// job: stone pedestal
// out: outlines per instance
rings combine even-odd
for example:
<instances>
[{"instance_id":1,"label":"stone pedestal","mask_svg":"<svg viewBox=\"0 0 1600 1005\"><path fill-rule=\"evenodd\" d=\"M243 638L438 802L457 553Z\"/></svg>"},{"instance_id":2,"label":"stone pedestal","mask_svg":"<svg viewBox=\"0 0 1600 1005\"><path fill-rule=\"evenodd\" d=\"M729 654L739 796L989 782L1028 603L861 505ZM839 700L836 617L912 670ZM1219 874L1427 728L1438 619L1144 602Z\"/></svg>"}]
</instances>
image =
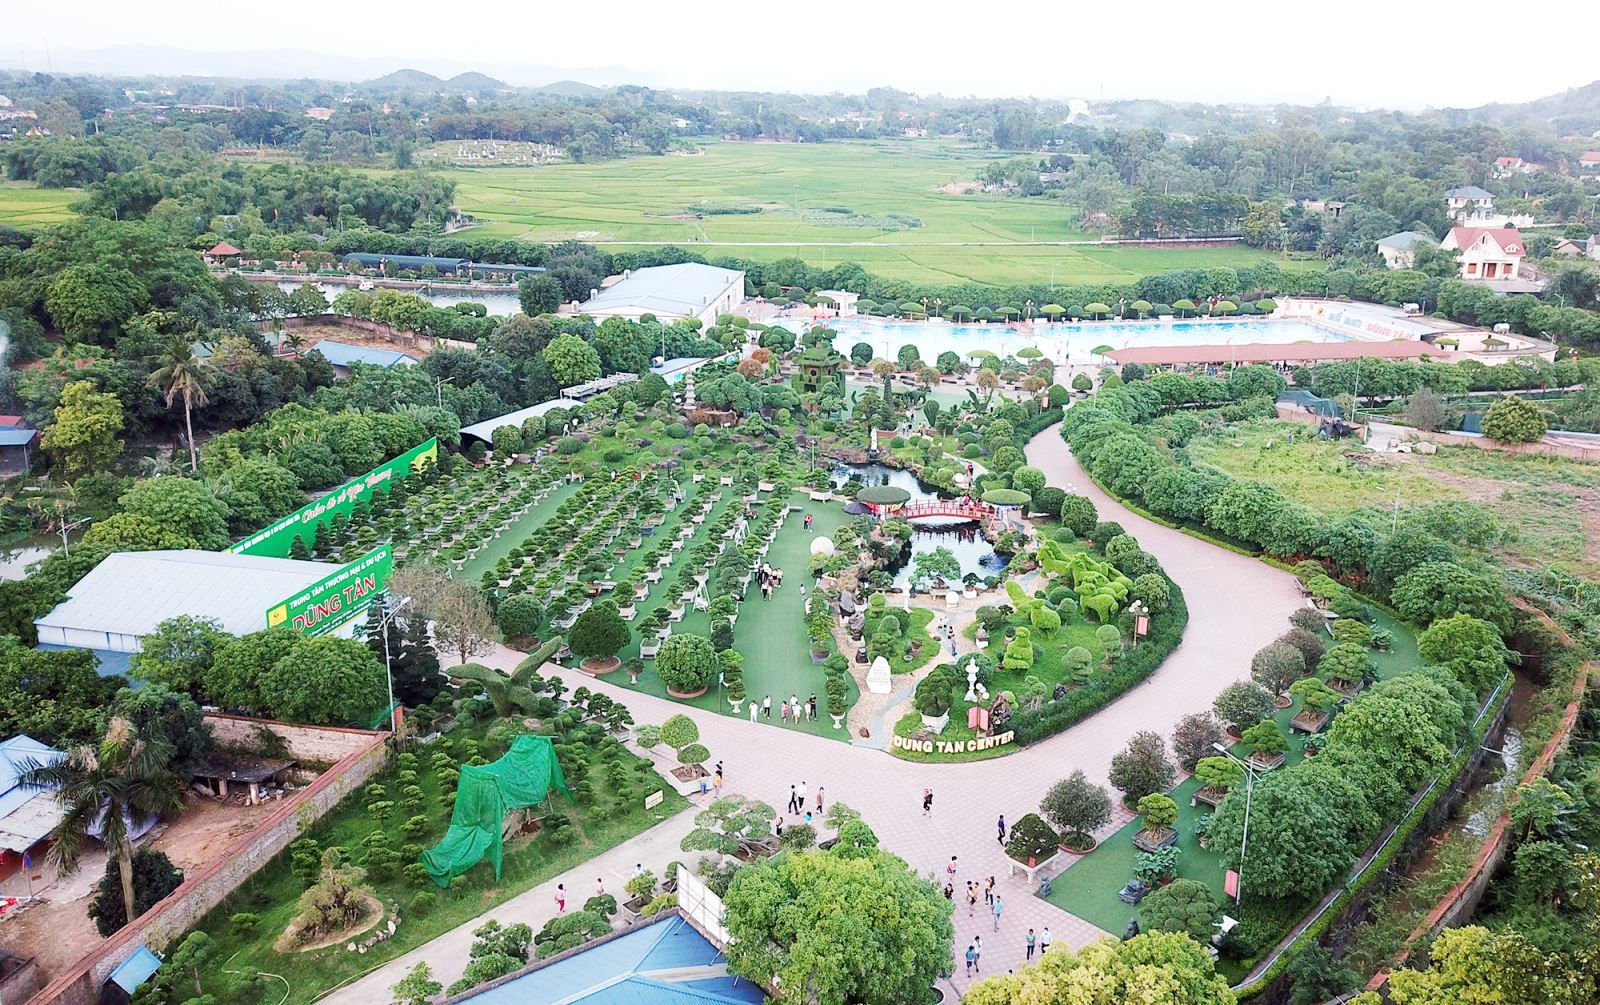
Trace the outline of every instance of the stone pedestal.
<instances>
[{"instance_id":1,"label":"stone pedestal","mask_svg":"<svg viewBox=\"0 0 1600 1005\"><path fill-rule=\"evenodd\" d=\"M880 656L874 660L868 671L867 682L869 693L887 695L892 692L892 675L889 663L886 658Z\"/></svg>"}]
</instances>

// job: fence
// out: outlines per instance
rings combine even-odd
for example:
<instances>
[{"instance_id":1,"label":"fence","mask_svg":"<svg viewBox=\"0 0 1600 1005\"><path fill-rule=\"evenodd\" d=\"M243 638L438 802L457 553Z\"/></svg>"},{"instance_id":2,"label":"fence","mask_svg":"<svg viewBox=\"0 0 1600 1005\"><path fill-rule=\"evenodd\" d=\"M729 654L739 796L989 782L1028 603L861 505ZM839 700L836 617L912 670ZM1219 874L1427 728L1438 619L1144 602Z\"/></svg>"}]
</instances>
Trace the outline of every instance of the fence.
<instances>
[{"instance_id":1,"label":"fence","mask_svg":"<svg viewBox=\"0 0 1600 1005\"><path fill-rule=\"evenodd\" d=\"M725 950L730 941L730 935L724 923L725 908L720 897L711 890L707 884L688 867L680 864L677 874L677 888L678 906L684 917L709 940L720 949Z\"/></svg>"},{"instance_id":2,"label":"fence","mask_svg":"<svg viewBox=\"0 0 1600 1005\"><path fill-rule=\"evenodd\" d=\"M360 730L330 729L326 732L347 734L349 752L312 783L283 802L255 827L239 837L221 856L186 877L177 890L66 969L29 1000L30 1005L88 1005L99 1000L101 987L111 972L142 945L158 950L173 942L351 792L356 790L385 765L387 734ZM310 728L262 721L265 726L284 737L292 748L310 741L302 732Z\"/></svg>"}]
</instances>

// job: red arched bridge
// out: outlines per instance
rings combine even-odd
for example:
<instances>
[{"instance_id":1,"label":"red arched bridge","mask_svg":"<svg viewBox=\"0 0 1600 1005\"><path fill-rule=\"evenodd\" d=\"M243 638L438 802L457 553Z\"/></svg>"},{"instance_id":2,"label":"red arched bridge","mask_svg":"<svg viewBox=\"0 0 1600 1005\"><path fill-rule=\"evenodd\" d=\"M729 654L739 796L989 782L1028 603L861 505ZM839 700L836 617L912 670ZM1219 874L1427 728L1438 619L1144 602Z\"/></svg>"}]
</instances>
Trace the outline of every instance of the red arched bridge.
<instances>
[{"instance_id":1,"label":"red arched bridge","mask_svg":"<svg viewBox=\"0 0 1600 1005\"><path fill-rule=\"evenodd\" d=\"M903 505L892 514L909 521L925 518L946 518L975 521L981 521L992 518L997 514L993 506L979 502L964 502L960 500L937 500Z\"/></svg>"}]
</instances>

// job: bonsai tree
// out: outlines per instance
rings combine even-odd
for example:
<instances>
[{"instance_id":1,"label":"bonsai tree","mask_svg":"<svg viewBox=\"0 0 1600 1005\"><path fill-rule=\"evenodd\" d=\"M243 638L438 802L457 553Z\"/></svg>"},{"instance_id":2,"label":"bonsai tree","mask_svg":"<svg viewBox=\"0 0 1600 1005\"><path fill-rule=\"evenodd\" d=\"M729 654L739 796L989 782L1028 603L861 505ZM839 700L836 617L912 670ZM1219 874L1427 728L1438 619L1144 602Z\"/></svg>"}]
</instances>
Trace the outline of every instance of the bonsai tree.
<instances>
[{"instance_id":1,"label":"bonsai tree","mask_svg":"<svg viewBox=\"0 0 1600 1005\"><path fill-rule=\"evenodd\" d=\"M1219 794L1227 792L1244 780L1245 770L1238 762L1228 756L1213 756L1200 759L1193 774L1205 788Z\"/></svg>"},{"instance_id":2,"label":"bonsai tree","mask_svg":"<svg viewBox=\"0 0 1600 1005\"><path fill-rule=\"evenodd\" d=\"M744 701L746 696L746 689L742 671L743 655L735 650L730 648L722 651L719 655L727 698L733 705L734 712L738 712L738 705Z\"/></svg>"},{"instance_id":3,"label":"bonsai tree","mask_svg":"<svg viewBox=\"0 0 1600 1005\"><path fill-rule=\"evenodd\" d=\"M674 634L663 642L656 656L657 671L669 691L682 695L690 695L704 691L714 683L721 663L708 638L690 634Z\"/></svg>"},{"instance_id":4,"label":"bonsai tree","mask_svg":"<svg viewBox=\"0 0 1600 1005\"><path fill-rule=\"evenodd\" d=\"M1318 666L1318 671L1331 679L1338 679L1354 682L1359 682L1370 678L1376 669L1369 651L1366 646L1353 643L1342 643L1335 645L1326 652Z\"/></svg>"},{"instance_id":5,"label":"bonsai tree","mask_svg":"<svg viewBox=\"0 0 1600 1005\"><path fill-rule=\"evenodd\" d=\"M827 701L827 713L836 720L845 715L848 710L847 700L848 690L846 679L843 674L834 673L827 676L825 684L825 690Z\"/></svg>"},{"instance_id":6,"label":"bonsai tree","mask_svg":"<svg viewBox=\"0 0 1600 1005\"><path fill-rule=\"evenodd\" d=\"M1275 720L1267 719L1246 730L1242 736L1243 743L1252 748L1252 756L1265 755L1260 758L1265 761L1284 753L1287 748L1287 738Z\"/></svg>"},{"instance_id":7,"label":"bonsai tree","mask_svg":"<svg viewBox=\"0 0 1600 1005\"><path fill-rule=\"evenodd\" d=\"M1152 891L1139 905L1140 929L1144 932L1169 932L1186 934L1204 945L1215 933L1220 907L1214 894L1203 882L1187 879L1175 879L1168 885Z\"/></svg>"},{"instance_id":8,"label":"bonsai tree","mask_svg":"<svg viewBox=\"0 0 1600 1005\"><path fill-rule=\"evenodd\" d=\"M617 605L609 600L602 600L580 614L569 633L568 643L574 654L585 658L585 663L596 666L608 665L615 666L617 652L628 643L630 634L626 622L620 617Z\"/></svg>"},{"instance_id":9,"label":"bonsai tree","mask_svg":"<svg viewBox=\"0 0 1600 1005\"><path fill-rule=\"evenodd\" d=\"M695 817L695 828L682 839L680 846L683 851L713 851L723 855L731 856L740 851L747 845L761 841L770 834L776 811L768 804L732 794L717 799Z\"/></svg>"},{"instance_id":10,"label":"bonsai tree","mask_svg":"<svg viewBox=\"0 0 1600 1005\"><path fill-rule=\"evenodd\" d=\"M1018 862L1040 861L1056 853L1060 843L1060 836L1037 813L1028 813L1014 823L1005 847L1007 855Z\"/></svg>"},{"instance_id":11,"label":"bonsai tree","mask_svg":"<svg viewBox=\"0 0 1600 1005\"><path fill-rule=\"evenodd\" d=\"M1173 752L1183 770L1194 772L1198 760L1209 755L1216 744L1223 742L1224 734L1214 715L1208 711L1187 715L1176 727L1172 738Z\"/></svg>"},{"instance_id":12,"label":"bonsai tree","mask_svg":"<svg viewBox=\"0 0 1600 1005\"><path fill-rule=\"evenodd\" d=\"M1325 653L1327 646L1322 637L1314 631L1308 630L1297 625L1289 629L1279 640L1298 649L1301 653L1307 667L1316 667Z\"/></svg>"},{"instance_id":13,"label":"bonsai tree","mask_svg":"<svg viewBox=\"0 0 1600 1005\"><path fill-rule=\"evenodd\" d=\"M645 668L645 662L641 657L635 656L625 661L622 668L628 673L631 684L637 684L640 676Z\"/></svg>"},{"instance_id":14,"label":"bonsai tree","mask_svg":"<svg viewBox=\"0 0 1600 1005\"><path fill-rule=\"evenodd\" d=\"M1248 681L1239 681L1226 687L1214 701L1213 707L1218 717L1234 735L1240 735L1247 729L1272 715L1276 706L1271 693L1259 685Z\"/></svg>"},{"instance_id":15,"label":"bonsai tree","mask_svg":"<svg viewBox=\"0 0 1600 1005\"><path fill-rule=\"evenodd\" d=\"M1068 777L1054 784L1043 797L1040 808L1045 817L1062 832L1065 845L1073 850L1084 850L1093 845L1093 832L1109 822L1112 808L1110 796L1103 787L1091 783L1082 771L1078 770Z\"/></svg>"},{"instance_id":16,"label":"bonsai tree","mask_svg":"<svg viewBox=\"0 0 1600 1005\"><path fill-rule=\"evenodd\" d=\"M1108 778L1112 785L1124 793L1125 799L1136 802L1149 794L1164 791L1172 786L1176 771L1166 756L1164 744L1160 736L1154 732L1144 731L1135 734L1123 751L1113 757Z\"/></svg>"},{"instance_id":17,"label":"bonsai tree","mask_svg":"<svg viewBox=\"0 0 1600 1005\"><path fill-rule=\"evenodd\" d=\"M675 714L663 722L658 733L660 741L677 750L697 742L699 738L698 727L692 719L683 714ZM641 734L641 744L644 739Z\"/></svg>"},{"instance_id":18,"label":"bonsai tree","mask_svg":"<svg viewBox=\"0 0 1600 1005\"><path fill-rule=\"evenodd\" d=\"M1275 641L1264 647L1256 653L1252 661L1251 672L1252 679L1274 695L1280 695L1286 692L1291 683L1303 676L1306 666L1302 651L1284 641Z\"/></svg>"},{"instance_id":19,"label":"bonsai tree","mask_svg":"<svg viewBox=\"0 0 1600 1005\"><path fill-rule=\"evenodd\" d=\"M1137 805L1137 812L1144 820L1143 831L1153 836L1164 832L1177 821L1178 809L1175 801L1163 793L1152 793L1140 799Z\"/></svg>"},{"instance_id":20,"label":"bonsai tree","mask_svg":"<svg viewBox=\"0 0 1600 1005\"><path fill-rule=\"evenodd\" d=\"M518 593L504 599L500 604L496 613L497 622L503 634L509 639L525 640L537 635L543 608L532 595L525 593Z\"/></svg>"},{"instance_id":21,"label":"bonsai tree","mask_svg":"<svg viewBox=\"0 0 1600 1005\"><path fill-rule=\"evenodd\" d=\"M931 718L937 718L945 715L950 711L954 698L948 678L935 672L926 677L917 685L914 695L914 704L918 712Z\"/></svg>"},{"instance_id":22,"label":"bonsai tree","mask_svg":"<svg viewBox=\"0 0 1600 1005\"><path fill-rule=\"evenodd\" d=\"M1371 628L1361 621L1350 618L1341 618L1333 622L1330 630L1336 644L1354 644L1370 648L1373 641L1373 632Z\"/></svg>"}]
</instances>

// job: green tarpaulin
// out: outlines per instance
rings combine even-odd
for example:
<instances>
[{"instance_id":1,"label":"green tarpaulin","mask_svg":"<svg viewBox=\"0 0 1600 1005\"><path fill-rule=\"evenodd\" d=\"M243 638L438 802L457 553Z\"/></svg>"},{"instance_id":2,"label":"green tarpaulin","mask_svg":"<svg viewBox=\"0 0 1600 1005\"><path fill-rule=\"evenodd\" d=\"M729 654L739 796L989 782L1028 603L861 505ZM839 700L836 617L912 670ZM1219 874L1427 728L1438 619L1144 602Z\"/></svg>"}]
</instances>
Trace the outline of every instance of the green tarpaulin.
<instances>
[{"instance_id":1,"label":"green tarpaulin","mask_svg":"<svg viewBox=\"0 0 1600 1005\"><path fill-rule=\"evenodd\" d=\"M519 736L505 755L489 765L462 767L450 827L440 844L422 854L421 861L433 881L443 889L455 875L466 873L486 855L492 861L497 881L501 875L503 822L507 812L532 806L545 800L552 786L571 799L550 737Z\"/></svg>"}]
</instances>

